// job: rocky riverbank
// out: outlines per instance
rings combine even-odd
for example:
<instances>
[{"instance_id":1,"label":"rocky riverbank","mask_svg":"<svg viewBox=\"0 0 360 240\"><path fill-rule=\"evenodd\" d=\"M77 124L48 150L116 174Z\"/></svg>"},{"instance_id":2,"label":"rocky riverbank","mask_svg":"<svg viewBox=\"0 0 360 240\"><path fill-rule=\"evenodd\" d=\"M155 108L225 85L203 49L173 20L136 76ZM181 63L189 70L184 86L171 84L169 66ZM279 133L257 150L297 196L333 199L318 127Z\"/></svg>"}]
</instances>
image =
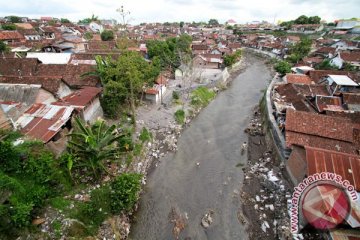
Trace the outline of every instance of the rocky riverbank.
<instances>
[{"instance_id":1,"label":"rocky riverbank","mask_svg":"<svg viewBox=\"0 0 360 240\"><path fill-rule=\"evenodd\" d=\"M168 153L177 151L177 140L184 129L190 125L192 120L197 116L201 109L194 111L190 105L190 99L188 99L183 106L186 112L191 112L192 114L187 114L184 126L177 124L174 119L174 114L181 106L174 104L170 104L169 106L157 105L144 105L139 107L136 114L138 134L143 127L147 128L153 135L153 140L146 145L143 152L143 157L134 160L129 167L126 168L125 171L140 173L144 175L143 181L143 185L146 185L146 177L159 163L162 157ZM130 229L133 212L132 212L127 215L115 216L103 223L98 234L98 238L103 239L127 239ZM230 71L230 75L225 82L217 83L212 82L208 87L212 89L216 92L226 88L246 67L246 59L243 58L240 62L235 65ZM175 222L175 228L179 228L176 220ZM135 211L139 208L136 204ZM220 83L222 87L220 88Z\"/></svg>"}]
</instances>

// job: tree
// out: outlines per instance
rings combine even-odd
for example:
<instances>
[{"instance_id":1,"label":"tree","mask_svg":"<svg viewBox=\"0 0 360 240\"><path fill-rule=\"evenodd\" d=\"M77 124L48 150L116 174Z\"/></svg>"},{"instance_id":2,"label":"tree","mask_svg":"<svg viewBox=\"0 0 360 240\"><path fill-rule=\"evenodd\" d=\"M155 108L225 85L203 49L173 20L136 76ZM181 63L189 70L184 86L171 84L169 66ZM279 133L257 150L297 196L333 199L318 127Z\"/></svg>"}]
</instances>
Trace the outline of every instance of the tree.
<instances>
[{"instance_id":1,"label":"tree","mask_svg":"<svg viewBox=\"0 0 360 240\"><path fill-rule=\"evenodd\" d=\"M124 8L123 4L119 9L115 10L120 14L122 22L121 23L121 27L123 31L124 34L126 34L127 30L127 25L129 22L128 16L130 15L130 11L124 9Z\"/></svg>"},{"instance_id":2,"label":"tree","mask_svg":"<svg viewBox=\"0 0 360 240\"><path fill-rule=\"evenodd\" d=\"M60 22L63 23L70 23L70 20L69 20L65 18L61 18Z\"/></svg>"},{"instance_id":3,"label":"tree","mask_svg":"<svg viewBox=\"0 0 360 240\"><path fill-rule=\"evenodd\" d=\"M308 24L320 24L321 18L317 16L312 16L308 18Z\"/></svg>"},{"instance_id":4,"label":"tree","mask_svg":"<svg viewBox=\"0 0 360 240\"><path fill-rule=\"evenodd\" d=\"M91 32L87 32L84 34L84 38L87 40L91 40L93 37L93 33Z\"/></svg>"},{"instance_id":5,"label":"tree","mask_svg":"<svg viewBox=\"0 0 360 240\"><path fill-rule=\"evenodd\" d=\"M88 167L92 170L93 176L97 179L101 176L102 172L107 170L106 169L104 164L104 160L112 160L116 159L118 151L116 144L117 140L118 141L125 136L117 133L115 125L107 126L104 121L97 121L94 125L90 126L84 124L79 118L75 118L76 125L75 132L68 134L72 138L69 142L68 146L79 158L80 163L78 163L78 166Z\"/></svg>"},{"instance_id":6,"label":"tree","mask_svg":"<svg viewBox=\"0 0 360 240\"><path fill-rule=\"evenodd\" d=\"M12 23L18 23L22 22L20 17L16 16L8 16L9 21Z\"/></svg>"},{"instance_id":7,"label":"tree","mask_svg":"<svg viewBox=\"0 0 360 240\"><path fill-rule=\"evenodd\" d=\"M3 26L2 24L2 29L5 30L16 30L16 25L14 24L4 24Z\"/></svg>"},{"instance_id":8,"label":"tree","mask_svg":"<svg viewBox=\"0 0 360 240\"><path fill-rule=\"evenodd\" d=\"M300 16L296 19L294 21L295 24L308 24L308 22L309 20L307 16L303 15Z\"/></svg>"},{"instance_id":9,"label":"tree","mask_svg":"<svg viewBox=\"0 0 360 240\"><path fill-rule=\"evenodd\" d=\"M180 24L180 28L183 28L184 26L184 22L182 21L181 20L179 26Z\"/></svg>"},{"instance_id":10,"label":"tree","mask_svg":"<svg viewBox=\"0 0 360 240\"><path fill-rule=\"evenodd\" d=\"M283 75L287 74L285 73L290 73L291 71L291 66L288 62L284 61L279 61L274 67L276 71Z\"/></svg>"},{"instance_id":11,"label":"tree","mask_svg":"<svg viewBox=\"0 0 360 240\"><path fill-rule=\"evenodd\" d=\"M106 115L110 117L117 117L119 112L122 108L122 104L127 103L130 107L132 114L133 125L136 126L135 115L136 99L142 92L144 86L153 84L153 82L158 75L160 70L159 62L154 60L152 64L147 63L143 57L136 52L130 51L124 51L116 61L111 59L110 57L103 59L100 57L96 57L97 68L95 72L88 73L85 75L95 75L100 77L104 90L101 102L103 108Z\"/></svg>"},{"instance_id":12,"label":"tree","mask_svg":"<svg viewBox=\"0 0 360 240\"><path fill-rule=\"evenodd\" d=\"M214 26L218 26L219 24L218 20L214 19L210 19L208 23L208 25Z\"/></svg>"},{"instance_id":13,"label":"tree","mask_svg":"<svg viewBox=\"0 0 360 240\"><path fill-rule=\"evenodd\" d=\"M6 44L2 41L0 41L0 53L8 52L9 51L9 47L6 45L8 44Z\"/></svg>"},{"instance_id":14,"label":"tree","mask_svg":"<svg viewBox=\"0 0 360 240\"><path fill-rule=\"evenodd\" d=\"M306 37L303 37L299 42L290 48L290 52L289 61L293 63L296 63L309 54L310 50L311 50L312 40Z\"/></svg>"},{"instance_id":15,"label":"tree","mask_svg":"<svg viewBox=\"0 0 360 240\"><path fill-rule=\"evenodd\" d=\"M114 39L114 35L113 31L109 30L104 30L101 34L101 39L104 41L110 41Z\"/></svg>"},{"instance_id":16,"label":"tree","mask_svg":"<svg viewBox=\"0 0 360 240\"><path fill-rule=\"evenodd\" d=\"M316 66L316 69L323 70L333 70L338 69L338 67L332 64L331 63L329 59L326 59Z\"/></svg>"}]
</instances>

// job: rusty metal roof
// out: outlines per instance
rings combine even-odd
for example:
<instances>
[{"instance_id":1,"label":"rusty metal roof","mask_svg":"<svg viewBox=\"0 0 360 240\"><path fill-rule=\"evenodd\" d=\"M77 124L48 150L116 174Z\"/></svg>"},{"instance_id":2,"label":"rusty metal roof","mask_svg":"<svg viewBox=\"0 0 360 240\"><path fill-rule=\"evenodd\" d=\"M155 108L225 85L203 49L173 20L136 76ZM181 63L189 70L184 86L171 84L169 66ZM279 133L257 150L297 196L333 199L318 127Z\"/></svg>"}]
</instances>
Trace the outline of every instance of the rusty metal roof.
<instances>
[{"instance_id":1,"label":"rusty metal roof","mask_svg":"<svg viewBox=\"0 0 360 240\"><path fill-rule=\"evenodd\" d=\"M45 143L51 140L61 128L70 118L74 108L65 106L60 106L40 104L34 104L16 121L15 126L19 127L24 134L29 136L40 140Z\"/></svg>"},{"instance_id":2,"label":"rusty metal roof","mask_svg":"<svg viewBox=\"0 0 360 240\"><path fill-rule=\"evenodd\" d=\"M70 106L78 108L84 108L90 104L101 92L103 88L91 87L85 87L83 88L78 90L67 96L56 102L52 103L53 105L64 106Z\"/></svg>"},{"instance_id":3,"label":"rusty metal roof","mask_svg":"<svg viewBox=\"0 0 360 240\"><path fill-rule=\"evenodd\" d=\"M343 180L347 180L355 187L356 191L360 192L360 175L358 174L360 171L360 156L358 155L347 154L329 150L321 149L310 147L305 147L306 151L306 155L308 170L308 175L312 175L316 173L326 172L330 172L335 173L342 176Z\"/></svg>"}]
</instances>

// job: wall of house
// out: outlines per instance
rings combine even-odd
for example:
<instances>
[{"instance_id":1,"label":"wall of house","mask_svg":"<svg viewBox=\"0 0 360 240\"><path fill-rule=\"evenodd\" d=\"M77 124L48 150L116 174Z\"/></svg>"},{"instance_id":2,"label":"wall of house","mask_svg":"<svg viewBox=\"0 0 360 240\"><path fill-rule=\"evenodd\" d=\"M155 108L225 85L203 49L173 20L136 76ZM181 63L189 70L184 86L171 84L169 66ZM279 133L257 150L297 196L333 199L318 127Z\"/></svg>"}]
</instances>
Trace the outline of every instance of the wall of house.
<instances>
[{"instance_id":1,"label":"wall of house","mask_svg":"<svg viewBox=\"0 0 360 240\"><path fill-rule=\"evenodd\" d=\"M99 98L94 99L91 104L88 107L87 106L83 112L83 117L86 122L94 123L99 117L103 117L103 110L100 104Z\"/></svg>"},{"instance_id":2,"label":"wall of house","mask_svg":"<svg viewBox=\"0 0 360 240\"><path fill-rule=\"evenodd\" d=\"M67 96L72 93L71 89L63 82L61 82L60 85L59 89L57 93L57 94L59 98L63 98L63 97Z\"/></svg>"},{"instance_id":3,"label":"wall of house","mask_svg":"<svg viewBox=\"0 0 360 240\"><path fill-rule=\"evenodd\" d=\"M56 101L56 99L53 94L41 88L39 91L37 96L35 100L35 103L51 103Z\"/></svg>"},{"instance_id":4,"label":"wall of house","mask_svg":"<svg viewBox=\"0 0 360 240\"><path fill-rule=\"evenodd\" d=\"M336 57L332 59L331 59L330 63L338 67L339 68L341 68L343 64L344 61L338 56Z\"/></svg>"},{"instance_id":5,"label":"wall of house","mask_svg":"<svg viewBox=\"0 0 360 240\"><path fill-rule=\"evenodd\" d=\"M157 103L159 100L159 94L156 95L152 94L145 94L145 99L152 102L153 103Z\"/></svg>"}]
</instances>

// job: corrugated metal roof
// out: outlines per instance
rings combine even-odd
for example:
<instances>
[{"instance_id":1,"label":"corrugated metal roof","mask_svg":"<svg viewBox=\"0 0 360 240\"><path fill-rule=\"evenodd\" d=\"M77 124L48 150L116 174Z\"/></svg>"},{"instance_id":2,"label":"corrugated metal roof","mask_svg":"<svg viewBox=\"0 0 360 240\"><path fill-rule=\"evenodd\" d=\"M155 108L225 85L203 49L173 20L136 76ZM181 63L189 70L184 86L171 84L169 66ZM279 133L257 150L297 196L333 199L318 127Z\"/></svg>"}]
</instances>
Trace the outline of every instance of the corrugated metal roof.
<instances>
[{"instance_id":1,"label":"corrugated metal roof","mask_svg":"<svg viewBox=\"0 0 360 240\"><path fill-rule=\"evenodd\" d=\"M61 128L70 118L74 108L66 106L59 106L40 104L33 104L18 120L15 125L22 128L21 131L25 134L32 137L40 140L45 143L51 140L51 139Z\"/></svg>"},{"instance_id":2,"label":"corrugated metal roof","mask_svg":"<svg viewBox=\"0 0 360 240\"><path fill-rule=\"evenodd\" d=\"M91 87L85 87L83 88L78 90L67 96L56 102L52 103L53 105L64 106L72 106L78 108L84 108L90 104L101 92L103 88Z\"/></svg>"},{"instance_id":3,"label":"corrugated metal roof","mask_svg":"<svg viewBox=\"0 0 360 240\"><path fill-rule=\"evenodd\" d=\"M345 75L328 75L330 81L329 84L333 84L331 83L334 82L338 85L345 86L359 86L359 84L358 84L352 80L352 79Z\"/></svg>"},{"instance_id":4,"label":"corrugated metal roof","mask_svg":"<svg viewBox=\"0 0 360 240\"><path fill-rule=\"evenodd\" d=\"M305 147L306 151L306 156L308 167L308 175L312 175L316 173L326 172L330 172L335 173L342 176L343 180L347 180L355 187L356 191L360 192L360 175L358 174L360 171L360 156L343 153L338 152L329 150L321 149L310 147Z\"/></svg>"}]
</instances>

